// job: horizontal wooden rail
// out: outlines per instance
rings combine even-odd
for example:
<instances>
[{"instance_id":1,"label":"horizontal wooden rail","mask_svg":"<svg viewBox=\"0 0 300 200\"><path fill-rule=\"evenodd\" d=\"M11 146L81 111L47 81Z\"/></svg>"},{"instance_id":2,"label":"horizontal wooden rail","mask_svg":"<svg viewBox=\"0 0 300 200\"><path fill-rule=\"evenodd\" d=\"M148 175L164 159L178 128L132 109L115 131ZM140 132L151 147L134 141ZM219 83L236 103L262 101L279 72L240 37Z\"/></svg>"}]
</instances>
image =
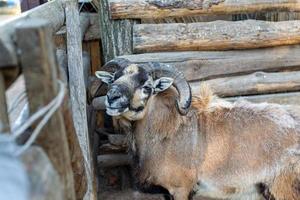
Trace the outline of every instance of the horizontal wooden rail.
<instances>
[{"instance_id":1,"label":"horizontal wooden rail","mask_svg":"<svg viewBox=\"0 0 300 200\"><path fill-rule=\"evenodd\" d=\"M134 63L159 62L161 63L172 64L181 71L184 72L186 79L190 81L204 80L229 76L247 74L257 71L264 71L273 72L291 70L296 70L300 69L300 45L293 45L289 46L286 46L270 48L247 50L221 51L214 51L176 52L150 53L120 56L127 59Z\"/></svg>"},{"instance_id":2,"label":"horizontal wooden rail","mask_svg":"<svg viewBox=\"0 0 300 200\"><path fill-rule=\"evenodd\" d=\"M177 23L171 24L144 24L134 25L133 36L133 49L135 53L167 51L216 50L245 49L248 49L296 44L300 43L300 21L271 22L250 20L232 22L228 21L220 21L184 24Z\"/></svg>"},{"instance_id":3,"label":"horizontal wooden rail","mask_svg":"<svg viewBox=\"0 0 300 200\"><path fill-rule=\"evenodd\" d=\"M115 19L126 18L155 18L176 17L198 15L222 15L227 14L248 13L268 11L300 11L300 2L296 0L207 0L203 1L195 0L184 1L166 0L111 0L109 1L111 16L111 18Z\"/></svg>"},{"instance_id":4,"label":"horizontal wooden rail","mask_svg":"<svg viewBox=\"0 0 300 200\"><path fill-rule=\"evenodd\" d=\"M217 95L222 97L235 96L247 95L262 94L272 93L285 92L300 91L300 72L299 71L295 72L284 72L274 73L256 72L248 75L228 77L215 79L210 80L206 81ZM194 95L199 94L201 82L194 82L190 84Z\"/></svg>"},{"instance_id":5,"label":"horizontal wooden rail","mask_svg":"<svg viewBox=\"0 0 300 200\"><path fill-rule=\"evenodd\" d=\"M49 26L52 33L54 33L59 30L62 25L63 25L65 21L64 6L64 0L55 0L37 7L22 14L11 20L0 23L0 68L4 67L17 66L17 61L16 50L13 44L13 36L16 25L22 21L27 20L32 18L45 19L49 22Z\"/></svg>"}]
</instances>

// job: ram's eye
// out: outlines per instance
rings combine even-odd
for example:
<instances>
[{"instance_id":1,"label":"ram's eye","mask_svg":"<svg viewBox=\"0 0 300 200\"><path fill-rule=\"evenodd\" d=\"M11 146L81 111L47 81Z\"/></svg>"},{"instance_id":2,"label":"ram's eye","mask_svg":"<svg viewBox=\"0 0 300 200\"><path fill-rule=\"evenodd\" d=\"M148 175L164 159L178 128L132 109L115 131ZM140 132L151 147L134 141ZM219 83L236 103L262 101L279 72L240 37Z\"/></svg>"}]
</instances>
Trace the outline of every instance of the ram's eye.
<instances>
[{"instance_id":1,"label":"ram's eye","mask_svg":"<svg viewBox=\"0 0 300 200\"><path fill-rule=\"evenodd\" d=\"M143 86L143 92L147 94L150 94L152 91L152 87L148 86Z\"/></svg>"}]
</instances>

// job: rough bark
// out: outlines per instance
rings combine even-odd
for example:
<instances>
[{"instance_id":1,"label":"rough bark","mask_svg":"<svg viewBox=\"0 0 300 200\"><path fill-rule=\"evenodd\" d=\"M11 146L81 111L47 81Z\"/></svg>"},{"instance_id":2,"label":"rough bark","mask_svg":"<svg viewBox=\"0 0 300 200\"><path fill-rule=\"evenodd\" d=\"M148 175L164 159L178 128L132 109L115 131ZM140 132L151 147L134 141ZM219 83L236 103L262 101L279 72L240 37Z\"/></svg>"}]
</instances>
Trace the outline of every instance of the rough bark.
<instances>
[{"instance_id":1,"label":"rough bark","mask_svg":"<svg viewBox=\"0 0 300 200\"><path fill-rule=\"evenodd\" d=\"M136 18L138 19L143 18L154 18L177 17L197 15L222 15L226 14L247 13L260 12L273 10L278 11L300 11L300 6L298 2L294 0L192 0L188 1L184 0L111 0L109 1L111 16L113 19Z\"/></svg>"},{"instance_id":2,"label":"rough bark","mask_svg":"<svg viewBox=\"0 0 300 200\"><path fill-rule=\"evenodd\" d=\"M217 51L207 52L203 51L199 52L177 52L169 53L165 52L161 53L149 53L145 54L120 56L127 59L134 63L158 62L163 63L172 64L185 74L186 79L190 81L201 80L205 80L214 78L245 74L251 73L257 71L271 71L273 72L291 70L298 70L300 66L300 46L294 45L295 46L290 46L270 48L238 51Z\"/></svg>"},{"instance_id":3,"label":"rough bark","mask_svg":"<svg viewBox=\"0 0 300 200\"><path fill-rule=\"evenodd\" d=\"M223 97L244 95L259 94L274 93L283 92L300 91L300 72L296 72L286 72L274 73L256 72L249 75L228 77L215 79L210 80L206 81L211 87L216 94ZM200 89L200 82L194 82L190 84L194 95L199 93Z\"/></svg>"},{"instance_id":4,"label":"rough bark","mask_svg":"<svg viewBox=\"0 0 300 200\"><path fill-rule=\"evenodd\" d=\"M92 199L97 199L95 174L91 149L87 122L86 97L86 90L84 78L83 64L82 49L82 36L80 26L80 22L79 13L77 5L77 1L72 0L68 0L66 3L66 11L65 9L66 17L67 43L68 61L69 83L70 91L70 95L74 126L79 140L80 146L83 152L87 177L88 187L88 191L85 198Z\"/></svg>"},{"instance_id":5,"label":"rough bark","mask_svg":"<svg viewBox=\"0 0 300 200\"><path fill-rule=\"evenodd\" d=\"M22 14L16 18L12 20L2 23L0 23L0 53L1 51L0 60L0 68L2 67L17 66L17 59L16 50L14 45L13 36L15 30L15 26L21 22L21 21L25 21L29 20L33 18L44 19L49 21L49 26L52 33L54 33L59 30L62 25L64 24L65 18L63 6L63 0L55 0L44 4Z\"/></svg>"},{"instance_id":6,"label":"rough bark","mask_svg":"<svg viewBox=\"0 0 300 200\"><path fill-rule=\"evenodd\" d=\"M57 68L52 41L51 31L49 31L48 23L43 20L33 19L19 25L16 31L16 41L18 48L21 52L20 56L20 60L25 79L26 86L26 90L28 97L30 114L34 113L39 109L51 101L57 94ZM75 199L73 172L71 164L69 148L65 128L61 111L59 109L47 123L38 137L36 143L44 149L60 176L62 184L64 185L64 199L72 200Z\"/></svg>"},{"instance_id":7,"label":"rough bark","mask_svg":"<svg viewBox=\"0 0 300 200\"><path fill-rule=\"evenodd\" d=\"M108 0L100 0L100 6L99 10L100 14L100 21L99 19L100 27L100 36L101 38L104 62L106 62L120 55L132 54L132 26L137 22L132 20L111 20L109 16Z\"/></svg>"},{"instance_id":8,"label":"rough bark","mask_svg":"<svg viewBox=\"0 0 300 200\"><path fill-rule=\"evenodd\" d=\"M244 21L235 21L237 22L220 21L184 24L145 24L135 25L133 31L133 49L135 53L149 52L172 51L220 50L241 49L248 49L296 44L300 43L300 21L271 22L251 20Z\"/></svg>"}]
</instances>

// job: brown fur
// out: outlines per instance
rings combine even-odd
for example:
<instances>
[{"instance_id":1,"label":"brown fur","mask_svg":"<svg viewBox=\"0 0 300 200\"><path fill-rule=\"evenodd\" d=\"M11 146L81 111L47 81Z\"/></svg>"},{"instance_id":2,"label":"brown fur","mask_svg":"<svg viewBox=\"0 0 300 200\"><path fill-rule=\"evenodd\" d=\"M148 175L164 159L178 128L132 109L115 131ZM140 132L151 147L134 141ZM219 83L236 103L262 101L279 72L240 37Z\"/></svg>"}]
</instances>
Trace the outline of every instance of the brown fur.
<instances>
[{"instance_id":1,"label":"brown fur","mask_svg":"<svg viewBox=\"0 0 300 200\"><path fill-rule=\"evenodd\" d=\"M175 105L176 91L170 89L149 99L144 118L133 123L132 132L139 159L139 181L162 186L169 190L176 200L187 200L189 193L193 190L197 193L208 197L250 200L263 198L256 190L256 183L263 183L270 187L274 196L294 192L293 184L287 185L288 189L283 189L279 192L280 185L287 182L285 174L292 169L291 173L295 174L293 169L299 168L300 109L295 106L282 106L274 104L254 104L244 101L238 101L233 104L214 96L209 87L205 85L201 87L200 96L193 98L192 109L186 117L178 114ZM295 200L295 198L284 196L285 200ZM291 176L294 181L298 177Z\"/></svg>"}]
</instances>

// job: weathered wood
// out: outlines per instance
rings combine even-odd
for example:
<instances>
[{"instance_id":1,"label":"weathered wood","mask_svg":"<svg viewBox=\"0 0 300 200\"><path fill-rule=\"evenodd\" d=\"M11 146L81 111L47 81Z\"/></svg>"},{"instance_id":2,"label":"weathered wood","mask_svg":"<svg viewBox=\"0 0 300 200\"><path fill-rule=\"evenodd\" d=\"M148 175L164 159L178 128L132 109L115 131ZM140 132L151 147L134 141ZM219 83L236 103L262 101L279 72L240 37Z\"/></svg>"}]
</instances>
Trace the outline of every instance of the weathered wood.
<instances>
[{"instance_id":1,"label":"weathered wood","mask_svg":"<svg viewBox=\"0 0 300 200\"><path fill-rule=\"evenodd\" d=\"M31 200L64 200L63 191L63 186L61 183L59 175L55 169L45 153L42 148L36 146L32 146L22 154L21 159L27 173L29 179L30 187L30 194L28 198Z\"/></svg>"},{"instance_id":2,"label":"weathered wood","mask_svg":"<svg viewBox=\"0 0 300 200\"><path fill-rule=\"evenodd\" d=\"M225 0L206 0L202 1L196 0L188 0L190 1L182 0L109 0L110 6L109 6L112 19L137 18L156 18L175 17L197 15L221 15L228 14L245 13L249 13L267 11L273 10L280 11L299 11L300 7L299 2L294 0Z\"/></svg>"},{"instance_id":3,"label":"weathered wood","mask_svg":"<svg viewBox=\"0 0 300 200\"><path fill-rule=\"evenodd\" d=\"M185 74L186 79L190 81L197 80L203 80L234 75L251 73L257 71L282 71L300 69L300 46L296 45L292 46L279 47L262 49L236 51L195 52L193 52L151 53L134 55L120 56L127 59L134 63L158 62L172 64Z\"/></svg>"},{"instance_id":4,"label":"weathered wood","mask_svg":"<svg viewBox=\"0 0 300 200\"><path fill-rule=\"evenodd\" d=\"M101 51L100 47L100 43L97 39L96 41L91 41L90 45L91 49L90 48L91 60L91 74L94 75L96 71L98 71L102 65Z\"/></svg>"},{"instance_id":5,"label":"weathered wood","mask_svg":"<svg viewBox=\"0 0 300 200\"><path fill-rule=\"evenodd\" d=\"M132 54L132 26L137 22L132 20L111 20L109 16L108 0L99 0L100 5L99 9L100 17L100 34L102 45L102 51L104 62L106 62L120 55Z\"/></svg>"},{"instance_id":6,"label":"weathered wood","mask_svg":"<svg viewBox=\"0 0 300 200\"><path fill-rule=\"evenodd\" d=\"M294 92L290 93L285 93L271 94L261 95L245 96L235 97L225 98L230 101L235 101L238 99L244 99L252 102L259 103L264 102L281 104L286 105L300 105L300 92Z\"/></svg>"},{"instance_id":7,"label":"weathered wood","mask_svg":"<svg viewBox=\"0 0 300 200\"><path fill-rule=\"evenodd\" d=\"M100 29L99 14L97 13L89 13L87 14L89 17L90 21L90 25L85 33L84 38L85 41L95 40L99 40L100 38Z\"/></svg>"},{"instance_id":8,"label":"weathered wood","mask_svg":"<svg viewBox=\"0 0 300 200\"><path fill-rule=\"evenodd\" d=\"M104 168L120 166L129 165L131 164L131 159L129 155L125 154L107 154L105 155L101 155L97 157L98 167Z\"/></svg>"},{"instance_id":9,"label":"weathered wood","mask_svg":"<svg viewBox=\"0 0 300 200\"><path fill-rule=\"evenodd\" d=\"M242 49L248 49L296 44L300 43L300 21L270 22L254 20L246 20L233 22L225 21L219 21L198 23L182 24L144 24L134 25L133 32L133 49L135 53L147 52L170 51L201 50L219 50Z\"/></svg>"},{"instance_id":10,"label":"weathered wood","mask_svg":"<svg viewBox=\"0 0 300 200\"><path fill-rule=\"evenodd\" d=\"M7 133L11 132L10 131L9 117L8 115L7 108L5 88L5 84L4 77L1 70L0 71L0 134Z\"/></svg>"},{"instance_id":11,"label":"weathered wood","mask_svg":"<svg viewBox=\"0 0 300 200\"><path fill-rule=\"evenodd\" d=\"M300 90L300 72L288 72L272 73L256 72L252 74L248 75L240 76L228 77L210 80L206 81L217 95L222 97L235 96L257 94L263 94L270 93L298 91ZM190 84L194 95L198 94L200 90L200 82L192 82Z\"/></svg>"},{"instance_id":12,"label":"weathered wood","mask_svg":"<svg viewBox=\"0 0 300 200\"><path fill-rule=\"evenodd\" d=\"M117 146L107 143L108 144L104 144L100 146L98 150L99 150L98 156L99 155L108 154L123 153L127 153L125 152L129 149L125 146Z\"/></svg>"},{"instance_id":13,"label":"weathered wood","mask_svg":"<svg viewBox=\"0 0 300 200\"><path fill-rule=\"evenodd\" d=\"M97 40L101 39L100 38L99 18L100 17L96 14L94 13L81 13L80 16L80 28L83 38L84 41ZM66 26L62 26L59 31L56 32L55 36L57 37L64 36L66 33Z\"/></svg>"},{"instance_id":14,"label":"weathered wood","mask_svg":"<svg viewBox=\"0 0 300 200\"><path fill-rule=\"evenodd\" d=\"M83 199L85 194L86 194L87 188L87 175L85 169L85 162L83 153L80 147L79 141L77 136L72 117L70 100L68 96L65 97L64 103L62 107L62 111L67 134L68 138L68 142L70 150L71 160L72 167L73 171L76 196L76 199L81 200Z\"/></svg>"},{"instance_id":15,"label":"weathered wood","mask_svg":"<svg viewBox=\"0 0 300 200\"><path fill-rule=\"evenodd\" d=\"M93 163L93 159L90 144L90 140L88 130L87 120L86 99L86 89L84 79L82 49L81 39L82 37L80 29L80 21L78 8L77 1L71 0L67 0L66 5L65 11L66 15L67 45L68 59L69 83L71 104L73 117L74 126L76 131L85 160L85 167L87 175L88 189L86 198L93 200L97 198L95 174Z\"/></svg>"},{"instance_id":16,"label":"weathered wood","mask_svg":"<svg viewBox=\"0 0 300 200\"><path fill-rule=\"evenodd\" d=\"M6 91L7 106L10 122L11 131L14 132L20 125L24 123L24 122L28 117L29 113L27 96L26 95L25 83L24 76L22 75L18 77L18 78Z\"/></svg>"},{"instance_id":17,"label":"weathered wood","mask_svg":"<svg viewBox=\"0 0 300 200\"><path fill-rule=\"evenodd\" d=\"M16 40L17 46L20 52L20 60L25 79L26 87L29 103L30 113L34 113L40 108L44 106L57 95L57 69L52 41L51 33L48 28L48 24L44 20L32 19L20 24L16 30ZM61 112L57 111L48 122L37 139L37 143L44 149L59 174L64 187L64 199L75 199L75 195L73 173L71 165L70 154L65 128Z\"/></svg>"},{"instance_id":18,"label":"weathered wood","mask_svg":"<svg viewBox=\"0 0 300 200\"><path fill-rule=\"evenodd\" d=\"M37 7L22 14L11 20L6 21L3 23L0 22L0 50L1 54L0 59L0 68L2 67L17 66L17 58L16 51L14 46L13 37L15 26L23 21L29 20L33 18L45 19L49 21L49 26L52 33L56 33L64 23L65 19L63 5L64 0L55 0Z\"/></svg>"},{"instance_id":19,"label":"weathered wood","mask_svg":"<svg viewBox=\"0 0 300 200\"><path fill-rule=\"evenodd\" d=\"M109 134L108 137L109 142L114 145L119 146L127 146L126 143L126 135L122 134Z\"/></svg>"}]
</instances>

